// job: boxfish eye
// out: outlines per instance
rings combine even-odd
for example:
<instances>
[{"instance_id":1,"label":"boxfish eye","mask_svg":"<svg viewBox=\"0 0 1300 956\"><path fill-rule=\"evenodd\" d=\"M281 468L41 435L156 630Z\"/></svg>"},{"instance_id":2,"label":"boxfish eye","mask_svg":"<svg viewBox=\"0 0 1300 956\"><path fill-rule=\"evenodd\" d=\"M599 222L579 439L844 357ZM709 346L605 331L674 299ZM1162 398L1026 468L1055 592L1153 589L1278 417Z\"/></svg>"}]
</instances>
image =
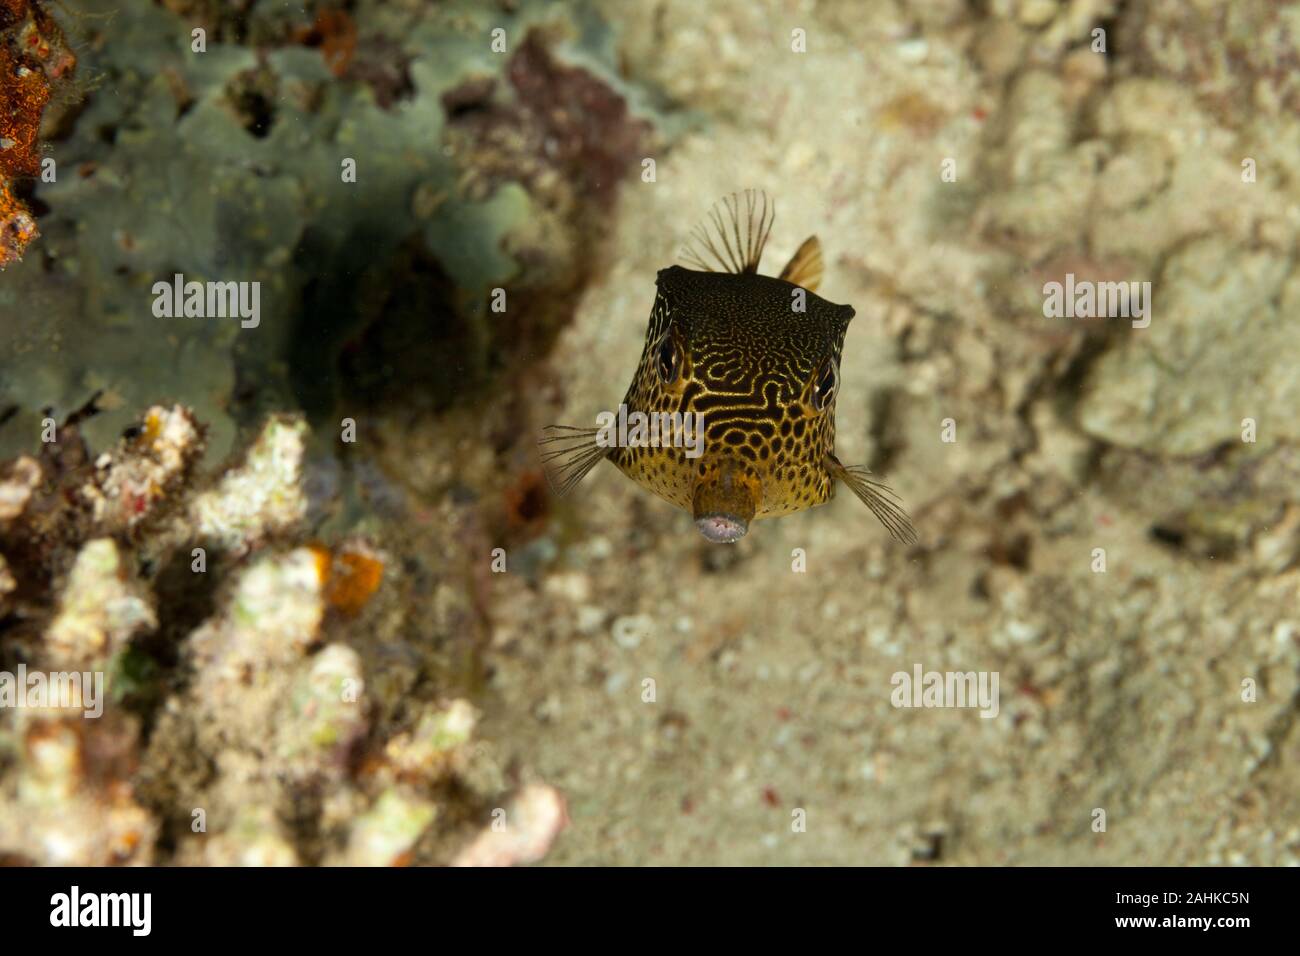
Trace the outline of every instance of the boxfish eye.
<instances>
[{"instance_id":1,"label":"boxfish eye","mask_svg":"<svg viewBox=\"0 0 1300 956\"><path fill-rule=\"evenodd\" d=\"M823 367L818 376L813 388L812 402L817 411L823 411L831 404L834 399L838 385L838 371L834 360L828 360Z\"/></svg>"},{"instance_id":2,"label":"boxfish eye","mask_svg":"<svg viewBox=\"0 0 1300 956\"><path fill-rule=\"evenodd\" d=\"M676 381L680 368L680 358L677 347L671 335L665 335L661 341L657 351L657 357L656 361L659 377L664 384L671 384Z\"/></svg>"}]
</instances>

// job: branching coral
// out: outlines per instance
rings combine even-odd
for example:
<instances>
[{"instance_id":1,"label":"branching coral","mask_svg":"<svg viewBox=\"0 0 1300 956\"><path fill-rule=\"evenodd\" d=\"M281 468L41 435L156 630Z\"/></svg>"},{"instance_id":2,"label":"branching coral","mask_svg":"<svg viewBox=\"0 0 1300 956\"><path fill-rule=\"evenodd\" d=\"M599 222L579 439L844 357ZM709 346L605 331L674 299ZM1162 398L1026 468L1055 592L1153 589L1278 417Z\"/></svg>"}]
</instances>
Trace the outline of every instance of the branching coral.
<instances>
[{"instance_id":1,"label":"branching coral","mask_svg":"<svg viewBox=\"0 0 1300 956\"><path fill-rule=\"evenodd\" d=\"M504 770L475 733L478 713L463 697L418 692L386 658L413 654L403 642L408 617L390 592L401 583L401 566L363 537L306 544L304 482L308 428L299 416L273 415L242 457L207 479L195 473L205 430L186 407L154 407L109 451L94 457L80 442L74 422L62 424L58 450L0 465L0 600L18 626L0 630L0 860L79 865L139 863L400 865L433 862L497 865L538 860L564 825L563 799L552 789L534 784L509 801ZM33 699L24 675L76 674L82 678L67 701ZM24 706L5 707L5 688L24 695ZM194 773L176 767L193 758Z\"/></svg>"}]
</instances>

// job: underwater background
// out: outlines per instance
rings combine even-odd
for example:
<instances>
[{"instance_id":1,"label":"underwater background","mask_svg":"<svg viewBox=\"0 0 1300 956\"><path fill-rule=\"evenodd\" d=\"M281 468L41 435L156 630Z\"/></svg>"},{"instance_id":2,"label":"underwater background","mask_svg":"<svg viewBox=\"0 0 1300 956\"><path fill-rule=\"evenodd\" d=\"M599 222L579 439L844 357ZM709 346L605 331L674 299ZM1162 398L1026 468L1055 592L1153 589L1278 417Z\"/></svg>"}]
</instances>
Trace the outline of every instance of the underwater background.
<instances>
[{"instance_id":1,"label":"underwater background","mask_svg":"<svg viewBox=\"0 0 1300 956\"><path fill-rule=\"evenodd\" d=\"M802 0L447 0L0 0L0 862L23 865L774 864L1300 864L1300 374L1300 6L1268 0ZM756 525L734 546L701 539L690 518L603 464L563 499L549 490L536 443L551 422L588 424L620 399L643 347L657 276L719 197L758 188L776 203L766 274L817 234L826 264L820 294L856 309L839 364L837 454L882 474L907 505L919 542L897 543L853 496ZM1142 318L1052 313L1051 284L1149 283ZM996 711L898 695L899 675L998 675ZM185 307L187 282L257 289L256 309L221 315ZM97 675L61 705L17 693L19 673Z\"/></svg>"}]
</instances>

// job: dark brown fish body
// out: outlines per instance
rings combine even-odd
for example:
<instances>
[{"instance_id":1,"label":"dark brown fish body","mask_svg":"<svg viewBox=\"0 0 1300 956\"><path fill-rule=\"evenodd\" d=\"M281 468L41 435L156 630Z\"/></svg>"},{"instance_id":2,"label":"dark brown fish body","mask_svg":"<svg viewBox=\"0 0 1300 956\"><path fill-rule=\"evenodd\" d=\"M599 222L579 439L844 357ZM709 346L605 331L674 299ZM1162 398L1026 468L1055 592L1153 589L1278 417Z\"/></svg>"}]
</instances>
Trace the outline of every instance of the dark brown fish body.
<instances>
[{"instance_id":1,"label":"dark brown fish body","mask_svg":"<svg viewBox=\"0 0 1300 956\"><path fill-rule=\"evenodd\" d=\"M834 415L842 347L854 309L826 301L812 291L820 277L820 251L815 239L807 241L778 279L755 272L770 220L751 194L727 200L731 223L715 214L716 239L705 233L696 235L728 271L696 271L673 265L657 274L657 293L640 362L623 402L626 410L690 423L702 417L702 450L677 441L601 448L590 429L572 429L544 441L570 443L548 457L558 462L559 489L564 492L604 456L643 487L692 513L701 532L712 541L730 542L744 535L751 520L784 515L823 503L833 498L836 479L846 481L898 539L915 540L905 514L863 470L846 468L834 457ZM742 221L742 202L748 205L750 222ZM761 208L757 233L752 216Z\"/></svg>"},{"instance_id":2,"label":"dark brown fish body","mask_svg":"<svg viewBox=\"0 0 1300 956\"><path fill-rule=\"evenodd\" d=\"M673 267L659 273L657 299L641 362L624 402L630 411L692 413L704 417L705 455L689 459L684 448L613 448L608 458L627 475L678 506L692 510L697 496L725 495L727 479L753 490L751 518L783 515L827 501L832 496L833 479L820 464L834 442L833 407L820 414L810 406L814 373L828 362L837 363L853 309L832 304L808 292L803 313L792 310L792 293L797 287L784 280L751 273L709 273ZM657 368L657 353L671 321L684 358L684 368L672 383L665 383Z\"/></svg>"}]
</instances>

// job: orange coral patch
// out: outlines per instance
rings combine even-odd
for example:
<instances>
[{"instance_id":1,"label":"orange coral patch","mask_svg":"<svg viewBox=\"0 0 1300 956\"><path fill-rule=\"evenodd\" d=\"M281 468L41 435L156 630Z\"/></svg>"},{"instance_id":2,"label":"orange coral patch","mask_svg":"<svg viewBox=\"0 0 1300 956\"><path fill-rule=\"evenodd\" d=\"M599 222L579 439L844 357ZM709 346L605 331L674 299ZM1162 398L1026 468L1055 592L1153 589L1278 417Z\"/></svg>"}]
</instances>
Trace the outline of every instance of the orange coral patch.
<instances>
[{"instance_id":1,"label":"orange coral patch","mask_svg":"<svg viewBox=\"0 0 1300 956\"><path fill-rule=\"evenodd\" d=\"M369 601L381 583L384 569L383 562L375 557L355 552L346 552L336 557L326 594L328 603L345 615L353 616L359 613Z\"/></svg>"},{"instance_id":2,"label":"orange coral patch","mask_svg":"<svg viewBox=\"0 0 1300 956\"><path fill-rule=\"evenodd\" d=\"M7 48L0 46L0 175L9 178L20 176L36 176L39 171L39 159L37 141L41 116L50 96L49 84L44 74L21 63Z\"/></svg>"},{"instance_id":3,"label":"orange coral patch","mask_svg":"<svg viewBox=\"0 0 1300 956\"><path fill-rule=\"evenodd\" d=\"M20 177L35 177L40 169L38 137L42 115L51 97L50 80L68 76L76 66L76 58L57 23L41 6L31 0L0 0L0 268L21 259L25 247L39 234L30 211L12 193L12 179Z\"/></svg>"},{"instance_id":4,"label":"orange coral patch","mask_svg":"<svg viewBox=\"0 0 1300 956\"><path fill-rule=\"evenodd\" d=\"M359 613L369 601L381 583L384 569L383 561L371 555L354 550L332 554L330 549L320 544L312 544L311 550L315 559L327 604L347 616L353 616Z\"/></svg>"},{"instance_id":5,"label":"orange coral patch","mask_svg":"<svg viewBox=\"0 0 1300 956\"><path fill-rule=\"evenodd\" d=\"M14 195L8 182L0 178L0 267L21 260L24 249L39 233L34 219L28 210Z\"/></svg>"}]
</instances>

